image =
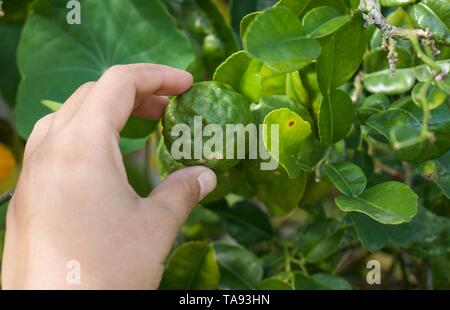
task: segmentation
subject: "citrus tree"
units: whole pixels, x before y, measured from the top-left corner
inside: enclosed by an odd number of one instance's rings
[[[120,144],[130,183],[140,195],[147,195],[155,183],[155,171],[163,178],[174,171],[193,164],[207,165],[216,172],[219,187],[199,204],[183,227],[167,263],[161,289],[285,289],[450,288],[450,105],[449,101],[450,77],[450,3],[446,0],[236,0],[232,1],[192,0],[85,0],[73,1],[47,0],[5,2],[3,16],[0,20],[0,92],[8,107],[1,125],[0,166],[1,190],[6,191],[13,187],[20,165],[24,142],[38,119],[59,107],[77,87],[85,82],[98,79],[105,70],[115,64],[143,62],[164,64],[191,71],[197,83],[185,94],[172,100],[161,125],[135,117],[131,117],[121,135]],[[171,154],[171,128],[180,122],[190,124],[197,115],[210,123],[279,125],[279,153],[271,148],[268,129],[263,129],[264,143],[269,155],[279,163],[277,170],[260,170],[263,158],[231,160],[218,157],[196,160],[175,160]],[[77,14],[75,2],[81,7],[79,23],[68,23],[69,14]],[[137,159],[137,154],[144,154],[143,163]],[[0,229],[4,231],[3,214]]]

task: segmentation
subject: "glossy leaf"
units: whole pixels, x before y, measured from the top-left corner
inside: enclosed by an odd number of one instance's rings
[[[311,134],[311,127],[310,123],[304,120],[297,114],[287,108],[283,108],[281,109],[273,110],[264,118],[264,125],[267,125],[263,131],[264,144],[269,153],[285,168],[290,178],[294,178],[298,177],[302,170],[301,162],[302,160],[301,155],[303,154],[297,151],[306,145],[302,142]],[[272,126],[278,126],[279,134],[274,142],[272,139]]]
[[[405,69],[397,69],[395,75],[388,69],[368,74],[365,74],[363,82],[366,89],[370,92],[375,94],[380,93],[388,95],[392,95],[404,93],[408,91],[413,87],[416,80],[415,75],[413,70],[409,68]]]
[[[358,107],[357,111],[359,118],[360,118],[365,121],[367,118],[377,113],[387,110],[390,104],[389,98],[386,95],[382,94],[375,94],[366,98],[362,103],[360,107]]]
[[[182,290],[212,290],[218,287],[220,275],[215,253],[214,248],[207,242],[196,241],[183,244],[172,253],[168,259],[167,263],[159,289]]]
[[[338,30],[328,41],[323,48],[320,56],[317,61],[317,79],[322,93],[326,93],[342,85],[351,78],[361,64],[366,45],[366,34],[363,19],[361,14],[356,14],[348,24]]]
[[[348,94],[341,90],[334,90],[327,94],[324,95],[320,103],[320,107],[318,117],[318,129],[321,144],[332,144],[344,138],[349,131],[352,125],[354,117],[354,106]]]
[[[276,72],[291,72],[306,66],[318,57],[321,49],[320,45],[316,40],[306,37],[299,20],[291,10],[279,6],[265,11],[256,17],[247,30],[245,36],[246,49],[255,57],[264,62],[265,65]]]
[[[406,98],[392,105],[387,111],[378,113],[370,117],[365,123],[376,131],[384,136],[390,143],[394,150],[397,157],[402,160],[414,163],[419,163],[431,159],[437,158],[446,152],[450,146],[450,111],[445,104],[431,111],[431,116],[428,125],[429,130],[434,133],[434,141],[422,140],[420,135],[423,129],[422,124],[423,114],[422,110],[415,105],[410,98]]]
[[[295,101],[303,106],[308,107],[310,98],[308,92],[303,83],[299,73],[300,72],[297,71],[287,74],[286,87],[286,95]]]
[[[411,219],[417,214],[418,196],[405,184],[393,181],[389,181],[374,186],[366,190],[359,197],[340,196],[336,198],[336,204],[342,211],[349,212],[359,212],[367,215],[377,221],[384,224],[399,224],[411,221]]]
[[[374,252],[386,246],[403,247],[403,248],[411,246],[415,242],[424,240],[434,238],[450,225],[450,221],[433,213],[422,207],[419,207],[417,215],[411,222],[398,225],[388,225],[382,224],[363,214],[357,213],[352,213],[351,217],[354,223],[358,237],[365,248],[372,252]]]
[[[283,6],[288,8],[292,10],[296,15],[300,15],[313,1],[314,0],[281,0],[275,5],[278,6]]]
[[[239,243],[246,246],[255,244],[272,238],[273,232],[271,224],[267,215],[255,204],[249,201],[240,201],[230,207],[213,207],[211,210],[219,214],[224,221],[225,231],[227,232]]]
[[[296,113],[303,119],[311,123],[312,123],[312,119],[307,109],[302,106],[297,104],[290,98],[284,95],[273,95],[271,96],[266,96],[261,98],[257,104],[252,104],[251,108],[254,118],[256,124],[263,124],[265,117],[271,112],[278,109],[286,108]]]
[[[450,3],[446,0],[428,0],[417,4],[414,7],[414,17],[418,25],[422,28],[427,28],[432,30],[434,34],[434,38],[446,44],[450,44],[450,29],[449,31],[450,23]]]
[[[233,87],[236,91],[241,93],[251,101],[256,103],[259,99],[261,90],[261,77],[259,73],[262,67],[262,63],[254,59],[245,51],[240,51],[233,54],[223,63],[217,68],[212,79],[215,81],[226,83]]]
[[[344,237],[344,231],[340,222],[336,220],[328,219],[323,219],[325,220],[316,221],[306,226],[298,232],[296,240],[297,247],[307,262],[312,264],[319,263],[323,261],[339,250]]]
[[[20,72],[23,78],[19,87],[16,110],[16,122],[18,130],[22,137],[27,137],[36,121],[49,111],[38,103],[42,100],[47,99],[64,102],[77,87],[86,82],[96,80],[112,65],[141,62],[165,64],[180,68],[186,68],[193,59],[192,49],[189,43],[176,28],[176,24],[158,0],[150,2],[141,0],[124,1],[116,0],[106,1],[84,0],[82,4],[84,14],[82,25],[74,27],[68,24],[66,19],[67,13],[66,3],[56,0],[37,2],[24,27],[18,52],[18,63]],[[134,132],[132,138],[145,137],[155,126],[151,125],[145,131]]]
[[[217,257],[217,261],[219,265],[221,274],[219,288],[222,289],[256,289],[257,286],[262,279],[263,275],[263,268],[262,263],[254,254],[243,247],[223,242],[217,242],[213,244]]]
[[[244,170],[246,178],[258,197],[267,206],[272,216],[281,216],[286,214],[297,208],[305,192],[307,177],[306,173],[300,174],[296,179],[290,179],[284,169],[280,167],[276,170],[261,170],[260,161],[256,160],[244,160]]]
[[[367,183],[367,179],[365,175],[363,170],[358,166],[350,162],[339,162],[326,165],[324,171],[328,177],[340,192],[346,195],[355,197],[362,193],[365,188]]]
[[[429,83],[417,83],[414,87],[411,93],[412,100],[420,107],[427,106],[431,110],[439,107],[443,104],[449,102],[447,93],[434,85],[428,82]]]
[[[254,20],[257,16],[261,14],[261,12],[252,12],[243,17],[240,23],[240,31],[241,37],[242,37],[244,41],[246,36],[246,31],[247,31],[249,26]],[[243,43],[244,43],[245,46],[245,40]]]
[[[320,38],[324,37],[333,33],[343,26],[351,20],[351,16],[347,15],[342,15],[339,11],[332,7],[326,6],[315,8],[307,13],[302,20],[302,24],[305,30],[311,38]]]

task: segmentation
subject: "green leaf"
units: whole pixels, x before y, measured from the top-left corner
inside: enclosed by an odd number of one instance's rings
[[[364,121],[371,116],[377,113],[387,110],[390,104],[389,98],[386,95],[382,94],[374,94],[364,99],[364,100],[361,105],[357,110],[358,117]]]
[[[295,273],[295,289],[298,290],[351,290],[352,288],[350,284],[343,278],[329,274],[321,273],[315,274],[310,277],[307,277],[299,273]]]
[[[258,284],[262,280],[263,274],[263,268],[262,263],[253,253],[238,245],[229,244],[224,242],[214,242],[214,248],[217,254],[217,261],[219,265],[221,274],[219,288],[222,289],[256,289]]]
[[[262,241],[269,240],[273,237],[273,232],[271,224],[267,215],[255,204],[249,201],[240,201],[230,207],[230,208],[222,206],[216,206],[210,210],[219,214],[224,223],[226,233],[227,232],[239,243],[246,246],[256,244]]]
[[[364,73],[371,73],[389,69],[388,56],[388,52],[380,47],[373,49],[368,53],[364,57]],[[410,52],[406,48],[399,46],[396,50],[398,59],[397,66],[396,64],[397,69],[408,68],[413,67],[413,58]]]
[[[448,102],[448,94],[444,91],[432,84],[433,83],[427,82],[429,83],[417,83],[414,87],[411,93],[412,100],[419,106],[417,107],[422,107],[427,106],[427,108],[431,110],[439,107],[444,103]]]
[[[446,0],[427,0],[429,1],[424,1],[414,6],[414,18],[418,25],[422,28],[427,28],[431,30],[434,34],[434,38],[441,42],[446,44],[450,44],[450,29],[449,31],[450,23],[450,3]]]
[[[42,100],[41,103],[43,106],[47,107],[50,111],[55,112],[60,110],[63,105],[64,104],[55,101],[49,100]]]
[[[290,9],[297,15],[299,15],[303,12],[304,12],[306,8],[310,5],[313,0],[279,0],[275,6],[281,6],[286,7]]]
[[[381,0],[380,2],[382,6],[402,6],[416,2],[418,0]]]
[[[219,267],[216,261],[216,257],[214,249],[208,242],[196,241],[185,243],[175,250],[168,259],[164,274],[160,285],[160,289],[171,290],[208,290],[217,289],[220,276]]]
[[[292,286],[289,284],[284,282],[276,277],[272,277],[270,278],[265,279],[260,283],[258,284],[257,289],[260,290],[292,290]]]
[[[421,82],[424,82],[428,80],[432,77],[432,73],[428,65],[420,65],[416,67],[405,68],[396,70],[395,75],[388,69],[383,70],[370,73],[364,75],[363,83],[365,87],[369,92],[378,94],[379,93],[389,95],[393,95],[402,94],[410,90],[414,86],[416,79]],[[446,60],[437,62],[444,71],[450,70],[450,61]]]
[[[323,261],[335,253],[339,250],[344,237],[344,231],[341,222],[333,219],[324,219],[315,221],[307,225],[298,232],[296,240],[297,248],[301,252],[307,263],[317,264]]]
[[[369,92],[374,93],[380,93],[388,95],[402,94],[408,91],[413,87],[415,82],[415,78],[414,71],[408,68],[408,69],[397,69],[395,75],[388,69],[368,74],[365,74],[363,82],[365,87]]]
[[[346,195],[355,197],[359,195],[363,192],[365,188],[367,183],[367,179],[365,175],[363,170],[358,166],[350,162],[340,162],[326,165],[324,171],[328,177],[340,192]]]
[[[261,12],[252,12],[243,17],[240,23],[240,32],[241,36],[243,39],[244,40],[246,36],[246,32],[251,23],[252,23],[257,16],[261,14]],[[244,42],[244,47],[245,45],[245,40]]]
[[[315,8],[307,13],[302,20],[302,24],[305,30],[311,38],[320,38],[324,37],[333,33],[339,29],[351,20],[351,16],[347,15],[343,15],[336,9],[332,7],[324,6]]]
[[[248,98],[252,102],[257,102],[260,96],[262,84],[260,73],[262,63],[257,60],[252,58],[246,51],[240,51],[233,54],[222,63],[216,70],[213,77],[214,81],[222,82],[230,85],[238,92],[239,92]]]
[[[332,144],[344,138],[349,131],[352,125],[354,117],[354,106],[348,94],[341,90],[333,90],[323,96],[320,105],[318,116],[318,130],[321,144]]]
[[[267,206],[272,216],[281,216],[286,214],[297,208],[305,192],[307,177],[306,173],[300,174],[297,178],[293,179],[289,178],[283,167],[276,170],[262,170],[260,165],[261,161],[257,160],[244,160],[244,170],[246,178],[258,197]]]
[[[63,103],[82,83],[97,80],[111,65],[133,63],[157,63],[169,65],[179,68],[185,68],[194,60],[191,45],[176,28],[176,24],[159,1],[132,0],[128,1],[115,0],[107,1],[83,0],[81,4],[84,13],[81,25],[74,26],[68,24],[66,19],[67,13],[66,3],[56,0],[37,2],[24,27],[18,52],[18,66],[22,77],[17,98],[16,115],[17,129],[22,137],[27,137],[36,121],[49,111],[38,103],[47,98]],[[146,137],[153,126],[149,126],[148,131],[135,133],[133,137]]]
[[[340,86],[349,80],[353,75],[361,64],[366,46],[366,32],[364,26],[364,22],[361,14],[356,14],[349,23],[335,32],[323,47],[322,52],[317,61],[317,75],[319,86],[322,92],[325,93]]]
[[[429,180],[435,183],[442,191],[446,197],[450,199],[450,151],[447,151],[444,155],[434,160],[424,162],[423,164],[419,165],[419,170],[422,175]]]
[[[263,130],[263,136],[264,144],[269,153],[285,168],[290,178],[297,178],[302,171],[301,158],[302,153],[297,152],[304,146],[303,142],[311,133],[311,127],[310,123],[304,120],[297,114],[286,108],[273,110],[264,118],[264,125],[268,125]],[[275,141],[272,141],[272,125],[278,126],[279,130]]]
[[[265,117],[271,112],[278,109],[286,108],[296,113],[303,119],[311,123],[313,122],[311,117],[308,111],[304,106],[300,105],[295,102],[290,98],[285,95],[274,95],[270,96],[266,96],[261,98],[257,104],[252,104],[251,108],[254,118],[256,124],[263,124]]]
[[[377,251],[386,246],[401,247],[406,248],[410,246],[415,242],[433,238],[440,234],[445,228],[450,227],[448,220],[438,216],[422,207],[419,207],[417,214],[411,222],[398,225],[385,225],[373,220],[369,217],[363,214],[357,213],[352,213],[351,217],[354,223],[358,237],[365,248],[372,252]]]
[[[335,201],[338,207],[345,212],[358,212],[363,213],[369,216],[373,219],[384,224],[399,224],[411,221],[411,219],[417,214],[418,196],[405,184],[393,181],[389,181],[372,187],[363,192],[360,196],[356,197],[342,196],[338,196]]]
[[[305,37],[305,33],[297,16],[290,10],[279,6],[267,10],[256,17],[247,30],[245,36],[246,49],[255,57],[263,62],[267,67],[276,72],[291,72],[303,68],[314,60],[319,56],[321,47],[319,43],[313,39]]]
[[[387,111],[378,113],[370,117],[366,122],[368,126],[384,136],[389,142],[393,148],[397,157],[402,160],[414,163],[418,163],[439,157],[447,151],[450,147],[450,111],[446,105],[442,105],[438,108],[431,111],[430,119],[428,123],[428,130],[433,133],[434,137],[433,141],[421,139],[421,133],[423,129],[422,121],[423,117],[423,111],[414,104],[410,98],[405,98],[397,103],[393,103]]]
[[[286,87],[286,95],[295,101],[303,106],[308,107],[309,105],[310,98],[307,90],[303,83],[299,73],[299,71],[296,71],[291,73],[287,74]]]
[[[16,64],[16,53],[22,29],[22,25],[8,24],[0,24],[0,41],[1,45],[8,48],[0,48],[0,95],[10,106],[14,106],[16,102],[16,94],[20,79],[19,73]]]

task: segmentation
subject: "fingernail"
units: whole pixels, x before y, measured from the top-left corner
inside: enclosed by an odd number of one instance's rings
[[[197,178],[198,181],[200,186],[200,200],[202,199],[216,188],[216,175],[210,170],[205,170],[205,172],[202,172]]]

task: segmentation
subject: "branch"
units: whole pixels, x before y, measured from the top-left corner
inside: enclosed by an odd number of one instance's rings
[[[1,206],[9,201],[12,197],[14,193],[14,190],[13,190],[11,191],[10,191],[0,196],[0,206]]]
[[[4,2],[0,0],[0,17],[3,17],[5,14],[2,7],[3,3]]]
[[[388,59],[391,71],[395,73],[398,60],[398,55],[396,51],[397,43],[395,39],[414,40],[418,40],[430,46],[431,50],[436,57],[441,53],[436,47],[435,42],[433,38],[434,34],[428,29],[405,29],[388,24],[381,12],[381,8],[379,0],[361,0],[359,8],[363,12],[363,16],[366,22],[366,25],[374,25],[380,30],[382,39],[382,48],[388,51]]]

